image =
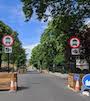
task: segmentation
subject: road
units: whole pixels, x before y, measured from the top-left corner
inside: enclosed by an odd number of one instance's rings
[[[46,74],[40,74],[36,72],[28,72],[27,74],[19,75],[18,76],[18,80],[19,90],[15,93],[11,93],[7,91],[0,91],[0,101],[90,101],[90,97],[83,96],[78,93],[72,91],[67,88],[66,84],[66,80],[62,79],[61,78]]]

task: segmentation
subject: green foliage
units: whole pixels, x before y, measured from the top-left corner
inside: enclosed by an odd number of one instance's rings
[[[55,63],[58,64],[62,63],[64,60],[64,56],[65,55],[57,54],[54,60]]]
[[[35,12],[37,15],[38,19],[48,19],[46,18],[53,16],[51,17],[59,16],[57,15],[62,16],[66,16],[66,17],[74,15],[75,16],[74,18],[78,19],[82,19],[82,18],[90,16],[90,8],[89,10],[90,6],[90,0],[21,0],[23,4],[23,10],[26,16],[27,20],[29,20],[33,14]]]
[[[52,71],[56,71],[56,68],[61,68],[60,65],[63,61],[65,61],[64,57],[64,53],[63,51],[65,50],[65,46],[66,38],[67,38],[65,34],[61,32],[55,31],[57,30],[53,28],[53,25],[51,21],[48,25],[48,27],[44,32],[41,37],[40,44],[33,49],[32,51],[32,55],[30,60],[30,64],[31,62],[35,67],[44,69],[48,69]],[[57,70],[61,71],[58,69],[57,69]]]
[[[50,16],[53,20],[53,25],[54,29],[58,30],[60,32],[62,31],[63,32],[67,34],[68,34],[68,36],[76,35],[80,32],[80,28],[83,26],[85,19],[86,18],[90,18],[90,0],[21,0],[23,4],[23,10],[25,14],[27,22],[28,21],[29,21],[33,14],[34,13],[36,14],[38,19],[40,20],[44,19],[46,22]]]
[[[2,61],[6,61],[7,63],[8,58],[7,60],[7,55],[8,54],[4,53],[4,46],[2,44],[2,39],[3,35],[8,34],[12,35],[14,38],[14,45],[12,46],[13,50],[13,51],[10,55],[10,63],[12,64],[16,64],[18,67],[18,63],[21,65],[19,66],[24,65],[25,65],[26,60],[26,56],[25,51],[22,47],[22,45],[18,37],[18,33],[13,30],[8,26],[1,21],[0,22],[0,50],[2,50],[2,53],[0,53],[0,68],[1,66]]]

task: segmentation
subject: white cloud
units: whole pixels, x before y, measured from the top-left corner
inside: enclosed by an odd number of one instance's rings
[[[34,44],[23,46],[24,49],[26,49],[27,59],[30,59],[31,55],[32,49],[40,43],[35,43],[37,44]]]

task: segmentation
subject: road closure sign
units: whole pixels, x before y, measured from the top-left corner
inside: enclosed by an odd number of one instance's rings
[[[2,39],[2,44],[6,47],[11,47],[14,43],[14,38],[10,35],[4,35]]]
[[[80,46],[80,39],[74,36],[72,36],[69,40],[69,44],[71,48],[79,48]]]

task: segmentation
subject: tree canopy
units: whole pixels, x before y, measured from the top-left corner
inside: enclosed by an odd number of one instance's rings
[[[59,30],[63,31],[64,33],[69,34],[72,36],[72,34],[75,35],[81,32],[80,31],[80,30],[84,24],[86,18],[90,18],[90,0],[21,0],[23,4],[23,10],[25,14],[26,18],[26,19],[28,22],[34,13],[36,14],[38,19],[41,20],[42,20],[42,19],[46,21],[50,18],[54,19],[53,20],[53,23],[54,27],[58,29]]]
[[[50,16],[54,17],[59,15],[60,16],[71,16],[73,15],[77,17],[78,19],[78,17],[81,18],[90,16],[89,11],[90,13],[90,0],[21,0],[23,3],[23,10],[26,16],[27,20],[29,20],[34,12],[37,14],[38,18],[38,19],[42,19],[45,18],[43,19],[50,17]]]
[[[66,67],[62,68],[61,64],[65,62],[64,52],[65,50],[65,45],[67,37],[63,32],[58,32],[60,33],[56,32],[56,31],[53,27],[53,26],[52,22],[50,22],[47,29],[45,29],[44,33],[42,35],[40,40],[40,44],[33,49],[32,51],[32,55],[30,61],[30,63],[34,65],[34,66],[38,68],[47,69],[53,71],[61,71],[62,73],[62,69],[64,69],[64,72],[68,70],[65,70],[65,68]]]

